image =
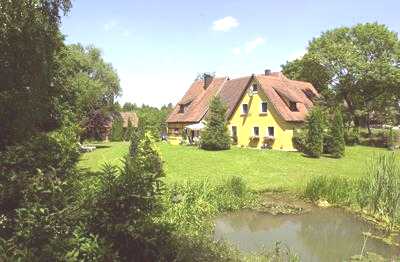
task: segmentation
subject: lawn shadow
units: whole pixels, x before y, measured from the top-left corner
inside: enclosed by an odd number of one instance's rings
[[[302,152],[301,156],[306,158],[313,159],[329,158],[330,159],[340,159],[338,158],[328,154],[323,154],[318,158],[307,155],[303,153]]]
[[[107,148],[111,148],[111,146],[109,145],[95,145],[96,149],[102,149]]]

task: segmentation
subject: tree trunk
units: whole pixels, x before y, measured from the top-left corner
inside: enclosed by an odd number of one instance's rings
[[[372,131],[370,125],[370,114],[368,111],[366,118],[366,124],[368,131],[369,138],[370,137],[372,137]]]

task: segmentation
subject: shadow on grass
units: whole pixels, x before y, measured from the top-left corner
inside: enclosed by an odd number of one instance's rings
[[[95,145],[96,149],[102,149],[107,148],[111,148],[111,146],[109,145]]]
[[[317,159],[315,160],[320,159],[328,158],[331,159],[338,159],[336,160],[341,159],[328,154],[322,154],[319,158],[307,155],[307,154],[302,153],[301,156],[306,158],[313,159]]]

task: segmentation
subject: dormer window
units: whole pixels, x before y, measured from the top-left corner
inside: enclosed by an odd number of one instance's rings
[[[258,88],[257,84],[252,84],[251,90],[253,93],[257,93],[258,89]]]
[[[296,103],[297,102],[289,101],[289,107],[290,111],[294,112],[298,112],[298,109]]]
[[[184,113],[185,111],[185,105],[180,105],[179,109],[179,113]]]

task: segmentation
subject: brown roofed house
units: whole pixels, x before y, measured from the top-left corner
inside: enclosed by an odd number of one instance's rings
[[[265,74],[247,76],[235,79],[221,78],[212,78],[207,81],[201,80],[196,80],[174,109],[167,121],[169,133],[169,140],[173,143],[178,143],[185,129],[189,131],[189,136],[199,136],[201,132],[197,129],[207,113],[209,103],[212,97],[218,95],[226,103],[228,124],[233,140],[239,146],[294,150],[292,141],[294,130],[301,127],[305,122],[308,112],[312,108],[314,99],[320,95],[311,84],[306,82],[290,80],[281,73],[265,70]],[[192,126],[197,127],[192,130]]]

